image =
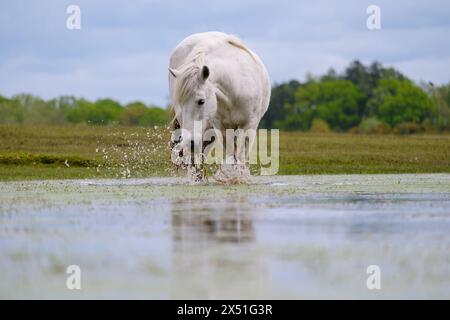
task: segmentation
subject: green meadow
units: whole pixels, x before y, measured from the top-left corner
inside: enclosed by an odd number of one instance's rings
[[[82,125],[0,125],[0,180],[61,179],[104,178],[130,178],[156,176],[170,176],[183,174],[182,170],[177,169],[171,164],[168,143],[171,134],[164,128],[152,128]],[[308,174],[406,173],[437,173],[450,172],[450,134],[435,135],[431,134],[409,135],[371,135],[339,133],[280,132],[280,162],[279,175]]]

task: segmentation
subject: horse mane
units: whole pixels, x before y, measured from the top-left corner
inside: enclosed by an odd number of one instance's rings
[[[187,57],[187,62],[177,69],[178,73],[176,79],[174,83],[173,94],[173,102],[178,103],[183,103],[198,86],[199,84],[199,75],[205,63],[205,52],[202,50],[194,53]]]
[[[243,43],[243,41],[236,36],[232,35],[229,35],[227,38],[227,43],[238,48],[247,52],[256,63],[259,64],[258,60],[248,47]]]

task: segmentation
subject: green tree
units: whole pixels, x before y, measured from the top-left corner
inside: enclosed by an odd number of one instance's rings
[[[54,107],[55,109],[59,110],[59,116],[62,120],[62,122],[67,122],[67,117],[70,110],[76,106],[77,100],[74,96],[60,96],[62,97],[55,98],[48,101],[48,103]]]
[[[393,127],[402,122],[422,123],[426,119],[433,119],[436,115],[436,107],[426,93],[412,82],[408,80],[401,80],[394,78],[381,79],[378,85],[374,92],[374,95],[368,103],[375,114],[379,119]]]
[[[398,71],[392,68],[383,67],[379,62],[373,62],[370,66],[366,66],[356,59],[347,67],[342,78],[350,81],[357,86],[357,87],[364,95],[359,103],[358,112],[360,116],[373,116],[373,112],[368,106],[368,101],[373,97],[375,88],[377,87],[380,80],[387,78],[393,78],[401,80],[407,79],[406,77]]]
[[[9,102],[9,99],[1,95],[0,96],[0,103]]]
[[[317,113],[318,117],[326,121],[334,131],[345,131],[357,125],[361,121],[361,116],[358,111],[359,102],[363,99],[364,95],[358,89],[354,84],[346,80],[337,80],[333,81],[327,81],[321,84],[321,96],[317,108]]]
[[[114,124],[119,122],[120,118],[123,108],[119,103],[111,99],[102,99],[98,100],[94,103],[88,101],[84,99],[80,99],[75,102],[73,107],[68,111],[67,118],[69,122],[77,123],[84,122],[92,124],[96,124],[100,125],[107,124]]]
[[[120,123],[124,125],[131,125],[136,126],[136,125],[149,127],[152,126],[164,126],[168,124],[170,120],[169,113],[167,110],[156,107],[146,107],[146,105],[141,102],[134,102],[127,105],[121,116]]]
[[[320,98],[320,83],[311,80],[308,84],[299,86],[295,94],[292,102],[284,104],[283,115],[284,113],[284,119],[279,119],[273,123],[279,128],[292,131],[295,130],[299,130],[306,131],[310,129],[313,120],[317,115],[317,103]]]
[[[95,111],[93,114],[93,118],[88,120],[93,123],[98,124],[104,123],[107,124],[114,123],[118,123],[120,119],[120,116],[123,111],[123,107],[117,102],[111,99],[101,99],[94,102]]]
[[[81,98],[82,99],[77,99],[72,107],[68,110],[67,114],[67,118],[68,122],[74,123],[78,123],[87,122],[90,117],[90,115],[93,111],[94,107],[93,103],[85,99]]]
[[[436,107],[437,116],[435,125],[438,130],[450,130],[450,82],[448,84],[437,87],[430,85],[426,87],[426,89],[430,96],[433,102]]]
[[[333,81],[316,82],[312,81],[297,90],[296,95],[295,103],[286,105],[286,120],[283,127],[288,130],[309,130],[314,118],[319,118],[325,121],[334,131],[343,131],[357,125],[361,119],[358,113],[358,105],[359,101],[363,96],[354,84],[347,80],[331,80]]]
[[[39,97],[28,94],[21,94],[13,96],[11,99],[2,99],[3,102],[0,102],[0,118],[2,123],[19,123],[38,124],[42,123],[47,124],[58,123],[62,120],[59,116],[59,110],[55,107]]]
[[[130,126],[134,126],[139,125],[140,120],[142,116],[146,113],[147,109],[146,105],[144,103],[140,102],[133,102],[125,106],[125,110],[122,112],[120,120],[120,124]]]
[[[17,123],[18,114],[18,110],[17,107],[14,102],[7,98],[2,96],[0,96],[0,123],[6,124],[7,123]]]
[[[323,81],[330,81],[337,80],[341,78],[337,73],[334,68],[330,68],[324,76],[322,76],[320,80]]]
[[[299,81],[294,80],[289,81],[289,82],[273,86],[271,93],[271,97],[269,107],[262,120],[259,127],[267,128],[271,128],[275,127],[275,121],[278,121],[278,123],[284,119],[286,114],[284,108],[285,104],[291,104],[295,102],[295,93],[300,85]]]
[[[170,115],[168,110],[157,107],[149,107],[151,108],[147,108],[146,112],[140,117],[139,121],[139,125],[144,126],[166,126],[169,124],[170,120]]]

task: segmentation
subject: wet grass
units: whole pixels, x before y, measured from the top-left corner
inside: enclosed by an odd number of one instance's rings
[[[87,178],[130,177],[163,176],[178,174],[174,169],[170,160],[170,152],[167,145],[170,135],[169,130],[158,128],[116,127],[77,125],[54,126],[17,125],[0,125],[0,180]],[[335,174],[358,173],[437,173],[450,172],[450,135],[417,135],[407,136],[383,135],[319,134],[293,132],[280,134],[280,174]]]

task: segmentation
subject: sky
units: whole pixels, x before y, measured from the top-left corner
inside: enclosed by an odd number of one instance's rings
[[[324,73],[331,67],[341,72],[353,60],[358,59],[366,64],[375,60],[398,69],[415,81],[431,81],[437,84],[449,83],[450,79],[450,0],[426,0],[366,1],[362,0],[334,1],[275,1],[253,0],[168,1],[44,0],[0,0],[0,94],[9,97],[15,94],[27,92],[48,99],[62,95],[72,95],[93,100],[108,97],[126,103],[139,100],[149,104],[164,106],[168,104],[167,70],[170,53],[181,40],[193,33],[208,31],[221,31],[239,36],[265,63],[273,84],[293,79],[304,80],[308,73],[319,75]],[[79,5],[81,12],[81,30],[70,30],[66,27],[67,7],[72,4]],[[381,30],[369,30],[365,24],[369,15],[365,11],[370,4],[378,5],[381,11]]]

